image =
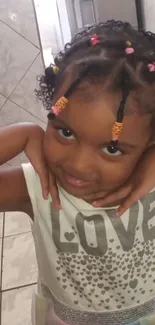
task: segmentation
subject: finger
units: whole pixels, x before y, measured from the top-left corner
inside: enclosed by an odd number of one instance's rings
[[[121,216],[138,201],[138,200],[146,195],[146,192],[142,190],[144,189],[139,188],[135,190],[128,196],[128,197],[124,199],[122,203],[118,209],[116,214],[119,218]]]
[[[48,199],[49,191],[49,175],[47,167],[45,162],[43,158],[42,160],[42,157],[38,157],[37,155],[37,158],[32,160],[31,158],[30,161],[32,164],[36,172],[39,176],[41,184],[42,190],[42,194],[44,199],[46,200]]]
[[[51,174],[50,175],[50,193],[52,198],[53,204],[56,209],[61,209],[61,205],[60,201],[58,188],[55,177]]]
[[[102,207],[110,204],[114,204],[115,202],[119,201],[128,195],[132,189],[132,185],[130,184],[127,185],[122,187],[116,191],[106,196],[105,198],[94,201],[93,204],[94,207]]]
[[[38,173],[40,179],[42,190],[43,197],[46,201],[48,199],[49,191],[49,175],[47,170],[45,169],[47,168],[42,167],[41,169],[37,168],[36,172]]]

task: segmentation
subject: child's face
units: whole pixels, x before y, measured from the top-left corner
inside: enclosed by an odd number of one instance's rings
[[[90,96],[89,100],[78,92],[77,92],[69,99],[69,103],[65,110],[53,121],[49,121],[45,137],[44,149],[46,158],[49,168],[56,176],[59,184],[68,192],[74,196],[80,198],[95,197],[98,193],[103,192],[107,194],[120,187],[128,178],[131,174],[135,166],[142,154],[148,146],[151,135],[151,126],[150,128],[151,119],[150,115],[141,116],[134,112],[135,108],[132,99],[128,98],[127,109],[129,113],[124,119],[123,130],[119,142],[119,149],[115,154],[111,154],[108,150],[108,145],[110,144],[113,125],[116,119],[116,115],[120,100],[120,95],[104,92],[94,100],[94,98]]]

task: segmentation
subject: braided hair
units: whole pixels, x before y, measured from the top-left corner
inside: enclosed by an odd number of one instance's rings
[[[124,114],[125,102],[130,91],[136,90],[136,97],[142,114],[149,113],[154,113],[155,107],[155,71],[150,72],[148,68],[149,64],[155,61],[155,34],[141,30],[134,29],[129,23],[111,20],[104,23],[85,28],[84,30],[74,36],[70,43],[66,44],[63,52],[60,52],[55,58],[55,64],[59,70],[56,75],[52,66],[48,67],[45,71],[45,75],[39,77],[39,90],[36,90],[37,97],[41,100],[46,109],[50,110],[57,91],[66,79],[67,73],[74,75],[74,68],[75,70],[76,79],[72,81],[68,88],[66,93],[68,97],[75,91],[78,84],[85,79],[89,79],[91,83],[100,81],[99,82],[113,90],[122,90],[122,98],[117,116],[118,121],[122,121]],[[134,50],[133,55],[126,55],[125,50],[127,40],[131,43]],[[98,35],[100,42],[95,46],[91,46],[90,38],[92,34]]]

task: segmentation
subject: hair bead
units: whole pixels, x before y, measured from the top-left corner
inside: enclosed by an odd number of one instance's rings
[[[130,41],[126,41],[126,45],[125,52],[127,55],[134,53],[134,48],[132,47],[132,43]]]
[[[52,67],[54,73],[57,74],[59,71],[59,67],[55,66]]]
[[[112,141],[117,141],[121,133],[123,127],[123,123],[122,122],[118,122],[116,121],[113,126],[112,131]]]
[[[53,114],[54,113],[55,115],[59,115],[66,107],[68,103],[68,99],[66,97],[62,96],[55,104],[54,107],[53,105],[51,110]]]
[[[100,43],[100,42],[99,38],[97,34],[93,34],[92,36],[91,34],[90,42],[91,40],[91,45],[94,46],[95,46]]]
[[[151,62],[153,63],[148,64],[148,68],[150,72],[155,72],[155,62]]]
[[[127,47],[131,47],[132,43],[130,41],[126,41],[126,45]]]

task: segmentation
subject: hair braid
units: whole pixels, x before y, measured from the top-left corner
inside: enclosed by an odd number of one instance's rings
[[[66,44],[64,51],[58,54],[55,59],[55,63],[59,69],[59,73],[55,76],[51,70],[49,73],[48,67],[45,71],[45,76],[41,76],[39,79],[40,87],[38,91],[36,91],[38,98],[42,101],[45,108],[50,109],[52,104],[53,98],[59,87],[65,79],[67,69],[70,65],[74,65],[79,68],[78,82],[74,85],[75,80],[74,79],[68,89],[70,95],[76,88],[78,83],[85,78],[90,78],[91,81],[101,79],[103,80],[103,86],[105,82],[113,88],[122,90],[123,99],[120,105],[120,110],[123,115],[123,104],[125,107],[125,98],[127,98],[127,89],[136,89],[139,87],[143,88],[147,90],[149,85],[154,85],[155,81],[155,73],[150,73],[148,69],[148,64],[153,61],[155,61],[155,36],[152,32],[138,31],[132,28],[130,24],[119,21],[110,20],[90,27],[88,27],[74,36],[70,43]],[[155,100],[152,96],[152,103],[146,103],[146,100],[139,99],[142,103],[141,107],[142,111],[152,110],[155,105]],[[131,42],[134,49],[134,55],[130,56],[125,54],[125,43],[127,40]],[[90,36],[95,33],[99,36],[100,42],[98,46],[91,47]],[[127,81],[127,85],[122,83],[122,78],[125,82],[124,77]],[[82,73],[86,68],[86,73]],[[144,94],[143,90],[140,94]]]

